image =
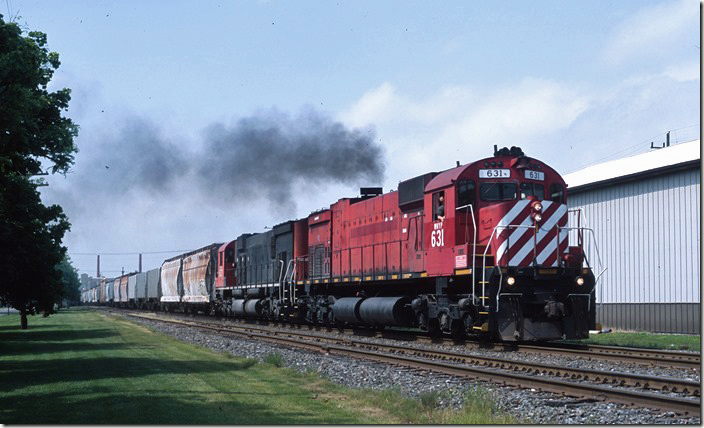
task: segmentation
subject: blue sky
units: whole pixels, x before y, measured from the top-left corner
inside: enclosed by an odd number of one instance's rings
[[[651,141],[662,142],[669,129],[675,143],[698,139],[700,126],[700,34],[699,3],[692,0],[654,1],[415,2],[411,1],[33,1],[7,0],[0,10],[6,20],[11,17],[25,29],[47,32],[50,49],[59,52],[62,64],[52,81],[53,88],[70,87],[74,94],[68,114],[81,126],[75,167],[66,177],[52,177],[43,192],[46,201],[63,204],[74,226],[64,241],[81,271],[94,272],[95,258],[82,253],[158,251],[194,248],[215,241],[227,241],[244,232],[257,231],[290,218],[301,217],[344,196],[355,196],[358,185],[383,185],[385,190],[395,189],[400,180],[489,156],[494,146],[520,145],[528,155],[544,160],[565,174],[594,163],[647,151]],[[374,183],[350,180],[328,184],[306,178],[280,177],[290,183],[295,204],[281,208],[260,195],[212,204],[185,169],[159,193],[137,187],[115,192],[121,177],[103,164],[121,148],[137,163],[140,150],[156,138],[164,148],[198,163],[212,127],[235,128],[241,119],[284,115],[295,121],[310,110],[353,131],[367,132],[382,150],[379,161],[384,167],[383,177]],[[103,256],[105,273],[136,269],[136,257]],[[145,257],[145,268],[157,266],[164,255]],[[135,122],[150,138],[134,139]]]

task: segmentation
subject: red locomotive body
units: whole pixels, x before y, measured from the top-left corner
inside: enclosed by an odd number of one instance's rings
[[[234,240],[224,244],[218,249],[217,270],[217,275],[215,281],[215,289],[230,290],[236,285],[235,270],[235,260],[234,258],[235,242]]]
[[[434,332],[445,331],[459,336],[469,333],[487,333],[504,340],[536,340],[586,337],[595,324],[594,303],[594,277],[589,267],[582,267],[583,256],[580,246],[568,247],[567,211],[564,180],[553,169],[541,162],[527,157],[517,148],[496,151],[495,156],[439,173],[431,173],[400,183],[399,190],[383,194],[376,188],[362,189],[362,197],[341,199],[329,208],[309,216],[309,278],[296,283],[303,286],[297,295],[310,297],[298,302],[299,313],[305,313],[304,318],[314,322],[321,309],[317,302],[325,302],[325,313],[333,300],[332,314],[325,319],[334,321],[338,307],[344,322],[366,324],[402,324],[413,318],[413,324]],[[387,317],[390,312],[403,312],[398,306],[402,298],[409,298],[405,313]]]
[[[362,198],[342,199],[330,207],[333,214],[332,231],[332,283],[355,281],[385,280],[394,276],[398,279],[402,268],[402,257],[400,233],[400,222],[398,204],[398,191],[381,195],[381,189],[363,189]]]

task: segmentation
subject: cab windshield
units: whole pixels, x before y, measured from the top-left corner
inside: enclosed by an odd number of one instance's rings
[[[516,199],[518,187],[516,183],[506,182],[486,182],[481,184],[480,189],[480,198],[484,201],[504,201]]]
[[[521,183],[521,199],[525,199],[526,197],[533,196],[539,200],[544,200],[544,187],[542,184],[534,183]]]

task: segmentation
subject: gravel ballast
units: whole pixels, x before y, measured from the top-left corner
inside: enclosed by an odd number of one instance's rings
[[[283,357],[283,365],[299,371],[314,371],[333,382],[353,388],[366,388],[381,390],[394,388],[407,397],[418,398],[425,393],[438,393],[440,406],[445,407],[459,408],[470,390],[478,386],[491,391],[499,410],[510,414],[522,421],[535,424],[700,424],[700,417],[678,417],[673,413],[656,410],[629,407],[615,403],[595,402],[531,390],[511,388],[452,376],[404,368],[333,355],[325,355],[234,336],[225,336],[192,328],[139,318],[129,317],[133,321],[180,340],[199,345],[217,352],[228,352],[234,356],[256,359],[262,361],[271,354],[278,353]],[[513,353],[511,357],[528,361],[532,358],[540,359],[541,363],[569,365],[575,367],[586,367],[604,370],[629,371],[665,377],[683,377],[683,371],[630,365],[620,365],[575,359],[551,358],[549,362],[542,356]],[[474,355],[497,355],[493,350],[468,351],[462,351]],[[387,339],[369,338],[380,343],[401,343]],[[698,374],[687,373],[687,377],[699,380]],[[502,352],[501,357],[508,358]]]

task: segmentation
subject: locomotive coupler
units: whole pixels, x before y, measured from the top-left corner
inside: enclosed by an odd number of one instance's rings
[[[548,319],[561,318],[565,315],[565,307],[564,303],[555,301],[552,297],[551,299],[547,301],[544,307],[544,314],[547,314]]]

